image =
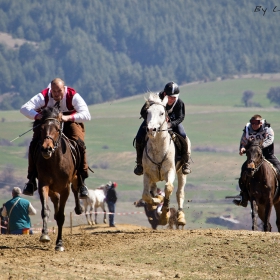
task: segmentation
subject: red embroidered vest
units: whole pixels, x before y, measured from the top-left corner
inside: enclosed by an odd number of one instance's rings
[[[74,109],[73,104],[72,106],[72,101],[73,97],[76,93],[75,89],[68,87],[67,88],[66,99],[66,103],[67,109],[73,113]],[[46,88],[40,93],[44,96],[45,104],[40,110],[44,109],[47,105],[49,100],[49,94],[48,96],[49,88]]]

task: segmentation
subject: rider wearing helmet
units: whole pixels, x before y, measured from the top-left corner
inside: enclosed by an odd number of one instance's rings
[[[183,174],[190,174],[191,172],[189,161],[191,152],[191,145],[190,141],[185,132],[182,122],[185,116],[185,106],[183,102],[179,97],[180,90],[178,85],[174,82],[170,82],[165,85],[164,90],[158,93],[158,94],[162,101],[165,96],[168,96],[168,102],[166,108],[168,115],[169,119],[168,124],[168,128],[172,128],[173,132],[178,134],[185,139],[186,143],[186,149],[182,151],[182,156],[184,163],[182,169]],[[142,158],[145,145],[146,133],[146,128],[145,130],[147,115],[147,111],[146,104],[144,104],[140,112],[141,116],[144,120],[140,126],[140,127],[135,138],[136,142],[136,149],[137,155],[136,162],[137,164],[134,170],[135,175],[142,175],[143,173]]]
[[[278,173],[278,182],[280,178],[280,162],[274,154],[274,132],[269,123],[259,115],[255,115],[251,117],[250,122],[246,124],[241,137],[239,151],[240,156],[246,153],[246,148],[245,148],[248,143],[249,139],[263,140],[262,147],[262,151],[264,158],[270,162],[276,169]],[[249,196],[248,191],[246,185],[246,169],[247,161],[245,161],[242,166],[241,171],[241,175],[239,179],[239,183],[241,200],[239,199],[234,199],[233,202],[235,205],[240,206],[247,207]]]

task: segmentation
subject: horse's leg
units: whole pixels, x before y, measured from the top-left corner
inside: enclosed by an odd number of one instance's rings
[[[151,181],[150,177],[146,174],[144,172],[143,179],[144,187],[143,191],[142,198],[150,207],[153,206],[156,208],[157,205],[161,203],[159,199],[155,197],[152,197],[150,192],[152,188],[153,189],[156,188],[156,184],[155,183]]]
[[[87,204],[84,208],[86,220],[87,220],[88,225],[91,225],[91,222],[89,218],[89,213],[87,212],[88,206]]]
[[[177,174],[178,182],[178,188],[176,194],[177,201],[178,205],[177,219],[177,223],[178,227],[181,226],[183,230],[183,228],[185,225],[186,224],[185,215],[183,211],[184,197],[185,199],[184,187],[186,183],[187,179],[187,176],[183,174],[181,169],[180,169]]]
[[[258,207],[256,203],[256,200],[255,199],[251,199],[250,204],[251,202],[251,209],[252,225],[252,229],[253,231],[257,231],[258,229],[257,223],[258,213]]]
[[[41,186],[39,180],[39,190],[38,190],[42,207],[41,214],[42,219],[43,221],[42,234],[40,238],[40,241],[43,242],[48,242],[50,241],[50,237],[48,235],[48,230],[47,223],[49,216],[50,210],[49,212],[48,202],[48,198],[49,186]]]
[[[271,228],[270,219],[273,203],[272,199],[270,200],[265,204],[264,213],[264,218],[263,222],[264,222],[263,228],[264,232],[271,232],[272,226]]]
[[[280,202],[279,202],[274,205],[274,206],[276,214],[276,223],[278,230],[279,233],[280,231]]]
[[[66,202],[69,196],[70,190],[69,186],[67,189],[66,187],[62,193],[60,193],[58,212],[55,215],[56,220],[58,228],[58,232],[56,242],[55,250],[58,251],[64,251],[63,243],[62,238],[62,230],[65,219],[64,209],[65,209]],[[52,200],[53,200],[53,198],[51,196]]]
[[[78,191],[77,182],[78,184],[77,178],[77,176],[73,181],[71,185],[71,188],[74,195],[75,203],[75,207],[74,209],[76,214],[79,215],[83,213],[83,209],[80,203],[79,195]]]
[[[102,207],[104,214],[103,221],[106,225],[107,222],[106,217],[106,213],[105,204],[103,201],[101,204],[101,209]]]
[[[91,210],[91,214],[93,214],[93,208],[94,210],[94,217],[95,217],[94,222],[92,218],[92,222],[93,226],[95,224],[97,224],[97,209],[94,205],[94,209],[93,207],[92,205]]]
[[[164,190],[165,194],[164,200],[162,208],[162,214],[160,215],[159,224],[161,225],[165,225],[168,223],[170,215],[169,208],[170,201],[170,197],[172,194],[174,188],[173,183],[175,179],[175,168],[170,168],[168,172],[167,173],[165,180],[166,181],[165,188]]]

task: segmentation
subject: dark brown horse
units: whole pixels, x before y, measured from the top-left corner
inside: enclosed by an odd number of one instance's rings
[[[72,184],[72,189],[75,199],[75,210],[76,214],[82,214],[82,209],[78,195],[78,184],[76,168],[78,158],[74,151],[71,150],[70,140],[62,133],[63,123],[61,120],[61,114],[57,108],[45,108],[42,112],[40,141],[35,152],[35,162],[38,174],[38,187],[42,208],[41,214],[43,222],[42,234],[40,238],[40,242],[49,242],[47,222],[50,212],[48,205],[48,198],[49,196],[54,206],[54,218],[57,222],[58,230],[55,250],[60,251],[64,251],[62,239],[62,228],[64,223],[65,217],[64,211],[66,203],[70,193],[70,184]]]
[[[271,230],[270,218],[273,204],[276,212],[276,223],[279,233],[280,231],[280,200],[279,196],[277,178],[276,173],[272,166],[268,161],[264,159],[261,146],[263,143],[255,140],[249,142],[246,148],[246,154],[247,158],[246,167],[246,176],[247,174],[246,182],[247,188],[249,195],[251,204],[252,214],[252,230],[257,230],[257,217],[259,217],[263,223],[263,230],[266,232]]]

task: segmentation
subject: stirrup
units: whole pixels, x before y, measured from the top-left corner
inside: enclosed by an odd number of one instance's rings
[[[135,175],[139,175],[137,176],[143,175],[143,168],[142,164],[137,164],[134,169],[134,170]]]

